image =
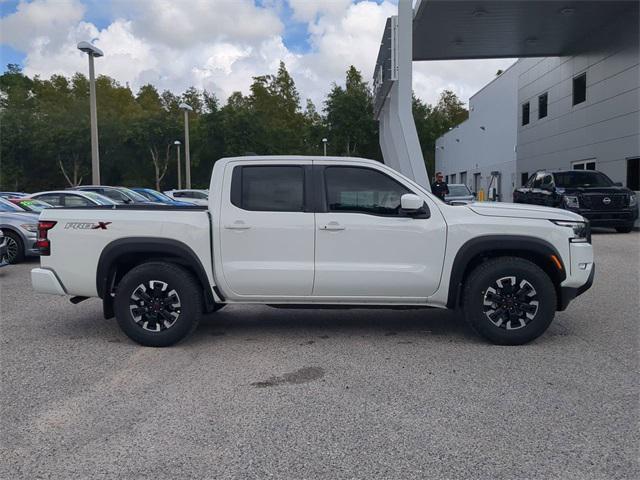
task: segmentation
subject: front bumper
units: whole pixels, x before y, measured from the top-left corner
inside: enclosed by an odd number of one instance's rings
[[[566,309],[571,301],[591,288],[594,279],[595,271],[595,264],[592,264],[590,273],[586,283],[579,287],[560,287],[560,297],[558,300],[558,311],[562,311]]]
[[[578,213],[587,219],[593,227],[622,227],[632,225],[638,217],[638,208],[627,208],[629,209],[611,211],[593,210],[580,210],[575,213]]]
[[[31,269],[31,280],[34,291],[42,293],[57,295],[66,295],[66,292],[62,284],[53,271],[48,269],[38,268]]]

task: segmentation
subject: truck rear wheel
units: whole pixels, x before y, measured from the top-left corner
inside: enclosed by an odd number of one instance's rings
[[[554,318],[556,307],[556,291],[551,279],[542,269],[530,261],[516,257],[499,257],[485,262],[472,271],[465,284],[463,303],[465,319],[478,334],[495,344],[506,345],[518,345],[528,343],[544,333]]]
[[[120,327],[129,338],[144,346],[163,347],[175,344],[193,332],[199,323],[202,312],[202,295],[200,286],[190,273],[178,265],[161,262],[150,262],[135,267],[126,274],[118,285],[114,303],[116,318]]]

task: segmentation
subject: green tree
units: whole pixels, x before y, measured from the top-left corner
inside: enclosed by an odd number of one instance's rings
[[[355,67],[351,66],[346,73],[345,87],[334,84],[325,102],[324,110],[326,114],[327,132],[329,143],[329,149],[333,154],[351,156],[360,155],[380,159],[378,139],[378,127],[373,117],[373,110],[372,95],[367,83],[362,80],[362,75]]]
[[[440,95],[438,103],[434,106],[425,103],[414,95],[412,105],[413,115],[423,155],[428,173],[433,174],[435,170],[435,145],[437,138],[464,121],[468,118],[468,112],[454,92],[446,90]]]

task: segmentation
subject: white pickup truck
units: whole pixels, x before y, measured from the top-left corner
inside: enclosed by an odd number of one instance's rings
[[[42,266],[31,271],[32,285],[37,292],[71,296],[74,304],[88,297],[101,297],[106,319],[114,316],[125,333],[135,341],[148,346],[169,346],[179,341],[195,329],[203,313],[212,312],[227,304],[249,303],[279,306],[337,307],[414,306],[458,309],[477,333],[497,344],[524,344],[545,332],[557,310],[564,310],[570,301],[590,287],[595,273],[589,225],[580,215],[560,209],[501,203],[477,203],[449,206],[410,180],[380,162],[356,158],[280,156],[224,158],[216,162],[212,174],[208,207],[132,205],[46,209],[40,216],[38,240]]]

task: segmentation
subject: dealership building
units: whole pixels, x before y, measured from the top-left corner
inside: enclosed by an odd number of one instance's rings
[[[452,44],[442,45],[446,58],[474,58],[507,57],[510,52],[521,58],[469,99],[469,119],[440,137],[436,143],[436,169],[444,173],[449,183],[465,183],[474,191],[505,201],[511,201],[513,189],[523,184],[530,175],[539,169],[597,169],[634,190],[640,190],[640,133],[639,2],[602,1],[598,2],[447,2],[422,1],[422,6],[432,8],[430,22],[438,22],[437,15],[458,15],[448,21],[459,31]],[[414,21],[414,58],[417,34]],[[494,15],[495,22],[485,22]],[[457,46],[460,55],[454,55]]]

